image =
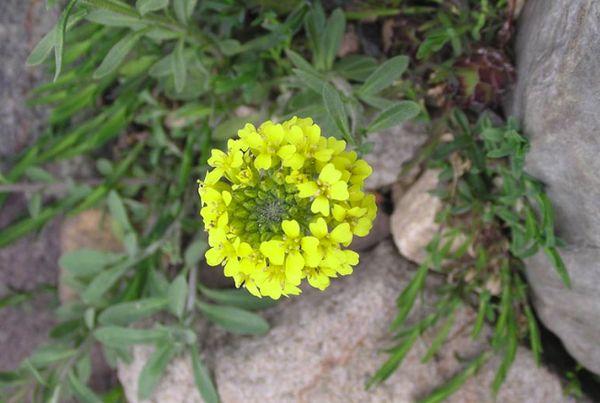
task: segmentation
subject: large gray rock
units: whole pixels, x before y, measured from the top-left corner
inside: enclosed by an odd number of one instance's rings
[[[547,184],[547,190],[556,208],[557,234],[567,242],[561,252],[573,281],[572,289],[566,289],[560,282],[547,258],[540,254],[529,261],[527,274],[534,291],[536,309],[543,323],[559,336],[570,353],[582,364],[600,375],[600,175],[600,48],[600,3],[596,0],[529,0],[523,10],[517,41],[517,57],[518,81],[509,110],[521,120],[525,132],[531,140],[531,150],[527,158],[527,171]]]
[[[448,338],[449,342],[432,361],[424,365],[420,360],[431,342],[432,335],[427,334],[417,341],[399,370],[380,386],[368,391],[364,389],[364,384],[386,359],[380,350],[390,345],[389,325],[396,311],[394,301],[413,273],[414,266],[399,256],[391,242],[384,242],[371,252],[363,254],[361,263],[353,275],[336,281],[324,292],[309,289],[301,296],[284,302],[267,313],[274,328],[264,337],[238,337],[227,343],[205,345],[205,351],[211,354],[217,386],[223,403],[285,402],[413,402],[463,368],[457,357],[471,358],[487,345],[483,337],[475,342],[470,339],[468,325],[476,315],[471,308],[461,308]],[[529,350],[519,349],[516,360],[496,400],[503,402],[565,402],[558,377],[536,365]],[[189,361],[184,356],[172,364],[151,402],[200,402],[199,396],[194,391]],[[454,402],[494,402],[489,388],[499,360],[495,358],[450,399]],[[120,365],[119,376],[128,397],[135,401],[136,382],[142,367],[150,352],[148,348],[135,348],[133,365]],[[431,302],[434,297],[436,284],[429,283],[424,300]],[[427,303],[416,308],[411,320],[421,317],[429,308]],[[222,340],[221,335],[213,335],[211,340]]]
[[[366,140],[373,143],[373,150],[363,157],[373,168],[373,174],[365,180],[365,187],[370,190],[378,189],[382,187],[389,186],[396,182],[401,171],[403,164],[411,160],[416,154],[421,146],[424,144],[428,137],[422,126],[415,124],[406,123],[369,135]]]

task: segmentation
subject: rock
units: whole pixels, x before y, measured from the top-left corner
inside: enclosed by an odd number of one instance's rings
[[[369,190],[373,190],[393,184],[397,180],[403,165],[414,157],[419,149],[425,142],[428,136],[420,126],[411,124],[404,124],[376,133],[371,134],[367,137],[367,141],[372,142],[374,146],[372,151],[363,157],[373,168],[374,173],[366,179],[365,186]]]
[[[153,395],[150,399],[142,400],[138,398],[138,378],[147,360],[154,350],[151,346],[138,345],[133,347],[132,352],[133,360],[128,366],[119,361],[118,370],[118,376],[121,383],[123,385],[125,394],[129,403],[188,403],[203,402],[194,382],[194,377],[189,356],[179,356],[172,360],[167,369],[163,377],[157,386]]]
[[[468,324],[475,318],[475,312],[470,308],[462,308],[457,312],[455,324],[449,335],[448,343],[432,361],[422,365],[421,359],[433,337],[429,333],[417,341],[400,368],[384,383],[368,391],[364,390],[364,384],[386,359],[380,350],[390,345],[389,325],[395,314],[395,299],[408,282],[415,267],[399,256],[391,242],[384,242],[371,252],[363,254],[361,263],[353,275],[337,280],[327,291],[307,290],[302,296],[288,300],[267,312],[273,327],[264,337],[235,337],[230,343],[206,346],[205,351],[213,353],[215,379],[223,403],[283,402],[412,402],[453,376],[463,366],[456,357],[474,357],[486,344],[484,337],[474,342],[470,338]],[[560,380],[545,369],[536,367],[530,351],[519,348],[515,362],[497,399],[503,402],[563,402]],[[160,384],[151,402],[199,402],[200,398],[192,391],[193,383],[189,361],[184,357],[170,365],[167,376]],[[489,387],[499,360],[495,359],[480,370],[479,374],[452,397],[453,402],[493,402]],[[119,368],[119,375],[129,398],[150,349],[134,348],[134,365]],[[436,283],[432,280],[425,291],[425,301],[433,301]],[[420,317],[430,308],[428,304],[416,308],[409,321]]]
[[[358,252],[366,251],[378,244],[390,235],[390,217],[379,205],[377,214],[374,220],[372,229],[366,237],[355,237],[352,242],[349,248]]]
[[[396,200],[394,211],[391,218],[391,231],[395,243],[401,254],[413,262],[420,263],[424,261],[426,257],[425,248],[439,229],[439,224],[435,222],[436,214],[441,210],[442,204],[441,200],[429,193],[437,187],[439,171],[435,170],[427,170],[419,177],[413,185]]]
[[[32,47],[52,25],[56,16],[45,11],[45,1],[1,0],[0,5],[0,93],[0,121],[2,125],[0,132],[0,171],[4,172],[10,160],[41,132],[39,128],[43,122],[43,111],[28,108],[25,104],[26,94],[40,78],[41,70],[33,71],[25,69],[25,61]],[[9,246],[0,249],[0,283],[14,289],[30,291],[44,284],[55,284],[57,275],[58,237],[59,223],[52,223],[39,233],[30,235]],[[0,343],[2,350],[0,357],[0,371],[12,370],[38,345],[47,339],[47,332],[54,325],[53,298],[49,293],[43,293],[23,305],[0,309]],[[12,196],[0,210],[0,229],[26,211],[26,200],[20,196]]]
[[[600,170],[600,78],[600,2],[593,0],[531,0],[526,3],[521,16],[516,48],[518,79],[512,102],[507,109],[519,118],[532,146],[526,161],[526,170],[547,184],[547,190],[556,210],[557,233],[567,244],[561,251],[573,283],[571,289],[566,289],[557,277],[549,261],[541,254],[527,261],[527,275],[533,289],[535,306],[543,323],[560,337],[568,351],[583,365],[593,372],[600,374],[600,254],[600,179],[597,174]]]
[[[85,211],[78,215],[65,220],[62,227],[60,236],[61,252],[64,253],[71,252],[80,249],[91,249],[110,252],[122,252],[122,244],[114,234],[111,225],[111,219],[109,214],[98,209]],[[64,279],[65,273],[61,267],[59,281],[59,297],[62,302],[73,300],[76,296],[75,292],[65,283]]]
[[[3,127],[0,137],[0,167],[10,157],[15,155],[28,145],[30,141],[40,133],[45,122],[43,110],[31,108],[25,105],[26,96],[33,86],[40,81],[42,74],[42,69],[29,69],[25,66],[25,62],[30,52],[43,35],[50,30],[56,18],[55,12],[47,12],[43,1],[3,0],[0,5],[0,56],[2,60],[2,69],[0,69],[0,96],[2,100],[0,107],[0,117]]]

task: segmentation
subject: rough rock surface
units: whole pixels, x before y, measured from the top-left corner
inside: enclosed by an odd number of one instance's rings
[[[1,0],[0,5],[0,89],[0,121],[2,125],[0,132],[0,169],[5,168],[9,162],[9,158],[25,147],[38,133],[43,120],[43,112],[28,108],[24,103],[28,91],[40,77],[40,70],[29,70],[25,68],[25,61],[31,49],[51,26],[56,17],[45,11],[45,1]],[[10,289],[31,290],[42,284],[56,282],[58,250],[58,223],[53,223],[37,235],[29,236],[9,247],[0,249],[0,299]],[[13,370],[27,354],[47,337],[47,330],[53,325],[53,297],[46,293],[18,307],[11,307],[0,310],[0,370]],[[24,211],[25,202],[22,197],[11,197],[0,211],[0,229]]]
[[[404,124],[376,133],[369,135],[366,140],[373,143],[373,149],[371,153],[367,154],[364,158],[373,167],[374,173],[365,181],[365,187],[370,190],[376,189],[393,184],[397,180],[403,165],[414,157],[419,148],[423,145],[427,138],[427,135],[420,126],[411,124]]]
[[[525,133],[530,137],[531,147],[526,166],[527,171],[547,184],[547,189],[556,209],[558,235],[567,242],[561,252],[573,281],[571,290],[563,287],[545,256],[539,255],[529,261],[527,274],[535,295],[535,306],[543,323],[559,336],[570,353],[582,364],[600,375],[600,237],[600,137],[600,21],[600,2],[593,0],[529,0],[522,13],[517,41],[517,59],[518,81],[509,110],[521,120]]]
[[[427,170],[420,176],[410,188],[395,200],[395,208],[391,218],[390,228],[395,243],[401,254],[412,261],[420,263],[426,259],[426,252],[425,248],[439,229],[439,225],[435,221],[436,214],[440,211],[442,204],[440,199],[428,193],[435,189],[438,183],[438,170]]]
[[[415,267],[399,256],[391,242],[384,242],[371,252],[363,254],[362,263],[353,275],[337,281],[324,293],[309,289],[302,297],[286,301],[267,313],[274,328],[265,337],[236,337],[229,343],[205,347],[213,356],[215,379],[223,402],[412,402],[453,375],[462,367],[455,356],[471,357],[480,351],[485,341],[471,341],[467,324],[474,319],[475,313],[467,307],[459,311],[447,346],[428,364],[419,362],[431,341],[431,335],[423,336],[407,356],[403,365],[387,382],[369,391],[364,391],[364,384],[383,362],[385,357],[378,351],[390,344],[388,326],[395,313],[394,299],[407,283]],[[559,380],[545,369],[536,367],[531,355],[526,349],[520,349],[515,362],[496,400],[504,402],[564,402]],[[197,402],[201,399],[193,390],[193,381],[189,361],[181,357],[169,367],[167,377],[160,382],[152,402]],[[452,402],[493,402],[489,388],[499,361],[493,360],[451,398]],[[120,364],[119,377],[129,398],[135,403],[136,382],[141,369],[151,350],[146,348],[136,348],[131,366]],[[432,299],[434,284],[430,284],[425,299]],[[415,310],[413,320],[428,308],[424,306]]]

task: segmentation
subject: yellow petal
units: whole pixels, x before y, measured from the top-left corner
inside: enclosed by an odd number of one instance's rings
[[[342,222],[346,216],[346,209],[340,205],[335,203],[332,209],[332,214],[336,221]]]
[[[211,248],[206,251],[205,256],[207,264],[211,266],[216,266],[220,264],[223,260],[224,258],[224,254],[222,249],[220,248]]]
[[[329,194],[332,199],[337,200],[346,200],[349,198],[349,194],[347,186],[347,183],[342,181],[338,181],[331,185],[329,190]]]
[[[325,237],[327,235],[328,231],[327,225],[325,220],[323,218],[319,217],[315,222],[309,224],[309,228],[311,233],[316,237],[320,239]]]
[[[223,163],[227,156],[224,152],[218,149],[212,149],[211,152],[211,156],[207,161],[208,165],[215,167],[221,166],[222,162]]]
[[[335,241],[335,242],[339,242],[345,245],[349,245],[352,240],[352,234],[349,223],[343,223],[338,225],[332,230],[330,235],[331,239]]]
[[[254,164],[255,168],[259,170],[262,169],[269,169],[271,166],[272,161],[271,160],[271,155],[270,155],[266,153],[260,153],[256,158],[254,162]]]
[[[318,161],[323,162],[327,162],[331,159],[333,152],[333,150],[327,149],[323,149],[316,151],[314,154],[314,158]]]
[[[304,266],[304,259],[300,253],[296,251],[291,251],[288,255],[286,259],[285,266],[285,271],[286,279],[291,283],[295,285],[299,284],[301,282],[302,274],[302,270]]]
[[[324,166],[319,175],[319,180],[324,183],[333,184],[340,180],[342,173],[335,169],[334,164],[329,163]]]
[[[322,254],[318,247],[319,243],[318,239],[312,236],[308,236],[303,238],[301,242],[301,246],[304,253],[305,264],[310,267],[317,267],[322,259]]]
[[[295,220],[283,220],[282,223],[282,228],[284,232],[287,236],[291,238],[295,238],[299,237],[300,233],[300,228],[298,222]]]
[[[262,149],[264,145],[264,140],[261,135],[256,132],[250,132],[242,139],[247,142],[250,147],[254,149]]]
[[[293,145],[286,145],[281,147],[280,147],[277,153],[277,154],[283,161],[290,159],[294,154],[297,148]]]
[[[310,197],[314,195],[318,192],[319,188],[315,182],[310,181],[310,182],[301,183],[297,185],[297,188],[299,192],[297,197],[303,198]]]
[[[261,127],[262,131],[265,135],[268,142],[273,145],[279,145],[284,140],[285,134],[283,128],[281,124],[273,124],[272,122],[269,122]]]
[[[313,202],[311,205],[311,211],[316,214],[317,213],[321,213],[323,216],[328,217],[329,215],[329,201],[326,197],[322,196],[318,196]]]
[[[329,285],[330,281],[329,277],[320,272],[316,272],[313,274],[308,276],[308,280],[309,284],[313,287],[321,290],[322,291],[326,289]]]
[[[265,256],[269,259],[272,264],[279,265],[283,265],[284,261],[284,246],[282,241],[273,240],[267,241],[262,242],[260,246],[260,250],[263,254]]]

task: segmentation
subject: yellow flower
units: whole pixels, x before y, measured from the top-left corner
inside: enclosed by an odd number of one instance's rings
[[[363,192],[364,179],[371,174],[372,168],[353,151],[347,151],[345,141],[322,136],[320,128],[309,118],[294,118],[280,124],[267,121],[258,127],[248,124],[238,131],[239,139],[229,140],[226,151],[212,150],[208,163],[212,168],[200,183],[199,190],[202,207],[200,213],[209,236],[210,249],[206,253],[206,262],[212,266],[222,265],[226,276],[233,278],[237,287],[244,287],[254,295],[275,298],[301,293],[299,286],[304,279],[313,287],[323,290],[328,287],[332,278],[351,273],[358,262],[358,254],[348,248],[354,236],[367,236],[376,213],[375,197]]]

